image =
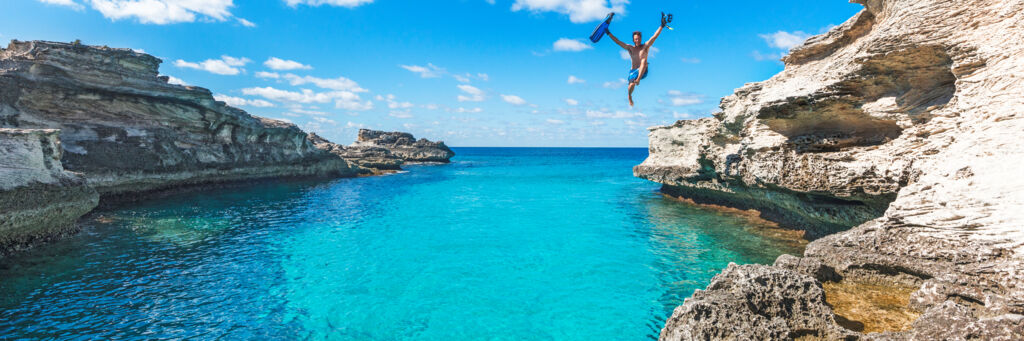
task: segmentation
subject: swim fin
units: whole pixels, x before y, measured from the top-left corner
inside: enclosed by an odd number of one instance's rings
[[[589,39],[594,43],[596,43],[603,38],[607,31],[611,21],[614,15],[614,12],[609,13],[605,20],[595,29]]]

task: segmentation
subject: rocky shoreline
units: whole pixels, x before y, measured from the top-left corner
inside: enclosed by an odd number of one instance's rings
[[[802,257],[783,255],[772,265],[731,265],[674,311],[661,333],[661,340],[726,339],[990,339],[1013,340],[1024,338],[1024,184],[1018,161],[1024,157],[1024,16],[1024,3],[989,0],[960,1],[854,0],[866,8],[845,23],[807,41],[784,58],[785,70],[765,82],[747,84],[722,100],[721,111],[708,118],[650,128],[650,157],[634,169],[634,175],[664,184],[663,192],[697,202],[758,210],[762,217],[805,232],[811,241]],[[870,300],[876,292],[890,288],[889,298]],[[851,302],[863,304],[856,309],[836,302]]]
[[[131,201],[163,191],[201,188],[221,183],[304,177],[350,177],[398,169],[405,160],[419,161],[422,154],[446,161],[454,155],[443,142],[392,140],[387,144],[368,146],[362,135],[413,137],[409,134],[362,131],[355,147],[343,147],[304,131],[290,123],[254,116],[215,100],[207,88],[169,84],[167,77],[158,75],[159,59],[134,50],[42,41],[13,41],[0,52],[0,173],[0,256],[76,231],[74,222],[102,202]],[[382,162],[368,152],[340,155],[337,150],[371,150],[387,159]]]

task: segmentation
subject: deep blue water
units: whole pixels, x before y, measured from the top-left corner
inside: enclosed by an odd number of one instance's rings
[[[553,149],[459,148],[452,165],[408,166],[408,172],[386,176],[314,182],[277,182],[178,195],[89,215],[80,234],[0,261],[0,338],[150,339],[155,338],[218,339],[457,340],[633,340],[654,338],[672,309],[731,261],[739,263],[770,263],[778,254],[799,252],[802,244],[773,235],[772,231],[738,216],[692,207],[656,194],[659,185],[632,177],[631,167],[646,158],[646,149]]]

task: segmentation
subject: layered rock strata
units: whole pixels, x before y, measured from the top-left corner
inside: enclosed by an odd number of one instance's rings
[[[25,42],[13,41],[6,49],[0,50],[0,127],[59,129],[64,152],[61,160],[65,168],[84,174],[88,183],[106,197],[205,183],[293,176],[348,176],[356,174],[357,169],[340,158],[317,148],[307,140],[307,134],[292,124],[253,116],[215,100],[208,89],[170,84],[167,77],[158,76],[159,59],[132,50],[38,41]]]
[[[758,270],[726,270],[676,311],[661,333],[664,340],[730,338],[794,338],[803,336],[856,339],[1024,339],[1024,179],[1020,167],[1024,154],[1024,1],[854,0],[866,8],[845,23],[807,41],[784,58],[785,70],[765,82],[747,84],[722,100],[720,112],[708,118],[651,128],[650,157],[634,169],[634,175],[662,183],[664,192],[698,201],[760,210],[764,217],[804,231],[813,239],[802,259],[780,259],[775,266],[756,266]],[[916,287],[908,305],[922,314],[906,330],[861,334],[857,321],[845,321],[818,298],[819,292],[802,284],[838,280]],[[710,297],[741,300],[744,305],[712,304]],[[782,322],[757,323],[759,316],[781,316]],[[798,304],[791,310],[771,308],[780,301]],[[803,312],[818,315],[815,321],[805,322]],[[818,273],[835,273],[835,277],[820,277]]]
[[[0,255],[6,254],[29,245],[74,231],[74,221],[97,206],[99,199],[97,191],[86,184],[86,180],[82,175],[65,170],[60,163],[61,149],[57,130],[47,129],[18,129],[0,128],[0,196]]]

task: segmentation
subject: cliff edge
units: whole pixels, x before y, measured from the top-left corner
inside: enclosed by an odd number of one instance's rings
[[[774,266],[730,267],[676,310],[661,333],[663,340],[719,338],[795,338],[805,336],[854,339],[1024,338],[1024,178],[1020,168],[1024,153],[1024,2],[987,0],[952,1],[930,0],[854,0],[866,8],[845,23],[807,41],[784,57],[785,70],[765,82],[747,84],[721,100],[721,111],[708,118],[650,128],[650,157],[633,169],[636,176],[662,183],[664,192],[698,201],[755,210],[786,227],[804,230],[812,241],[801,260],[781,257]],[[837,296],[828,291],[835,283],[913,288],[901,305],[914,313],[905,325],[878,329],[838,305],[822,303]],[[745,302],[729,314],[729,300]],[[793,289],[825,284],[826,290]],[[771,311],[784,311],[788,314],[760,316]],[[819,316],[808,322],[805,313]]]

